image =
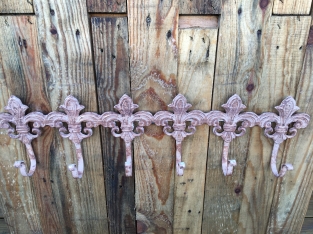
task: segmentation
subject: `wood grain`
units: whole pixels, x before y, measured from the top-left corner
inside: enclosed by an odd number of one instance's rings
[[[226,0],[222,2],[222,11],[220,22],[216,60],[216,65],[213,94],[212,109],[225,111],[221,106],[234,94],[238,94],[249,111],[254,107],[249,105],[250,99],[256,95],[254,88],[257,86],[260,73],[261,39],[263,32],[263,24],[271,13],[272,5],[270,1],[268,5],[257,5],[251,1],[230,1]],[[202,228],[202,233],[240,233],[238,230],[238,224],[241,205],[243,198],[243,192],[245,171],[248,154],[249,139],[251,131],[248,129],[245,135],[233,140],[230,146],[229,159],[236,159],[237,163],[232,176],[224,176],[222,170],[222,162],[223,140],[210,132],[206,180],[204,210]]]
[[[9,14],[16,13],[32,13],[34,12],[33,7],[32,0],[1,0],[0,3],[0,13],[11,13]]]
[[[130,53],[131,89],[135,104],[139,104],[139,109],[150,111],[154,113],[159,110],[165,110],[176,94],[178,43],[177,39],[178,35],[178,0],[166,1],[150,0],[148,1],[138,0],[128,2],[129,35]],[[135,139],[134,144],[135,178],[137,232],[140,233],[150,232],[155,233],[172,233],[173,223],[174,160],[175,158],[175,149],[173,139],[163,133],[162,128],[153,125],[146,128],[145,133],[142,137]]]
[[[306,15],[310,14],[311,10],[312,0],[283,0],[285,1],[279,0],[274,0],[273,10],[273,14],[289,14],[302,15]]]
[[[0,219],[0,234],[9,234],[10,232],[9,228],[7,224],[4,219]]]
[[[6,221],[12,232],[19,232],[24,233],[58,231],[58,219],[56,210],[51,201],[53,201],[53,195],[51,187],[43,182],[43,178],[49,179],[49,148],[53,137],[53,133],[51,129],[45,129],[41,137],[35,140],[32,145],[38,162],[37,169],[32,178],[26,178],[21,176],[19,172],[13,165],[15,160],[24,160],[28,162],[24,145],[10,138],[6,135],[1,134],[1,166],[1,177],[2,189],[1,194]],[[0,17],[0,30],[2,35],[7,35],[0,38],[1,68],[0,66],[1,94],[1,112],[4,108],[11,93],[19,97],[23,102],[29,106],[29,111],[41,111],[45,113],[49,112],[50,108],[46,94],[46,82],[42,79],[43,73],[43,66],[37,39],[37,25],[35,16],[9,16],[5,17]]]
[[[90,111],[97,112],[97,101],[91,48],[90,33],[86,6],[86,2],[82,0],[77,1],[55,0],[47,2],[38,0],[34,0],[34,6],[38,22],[39,42],[41,47],[45,71],[45,78],[49,95],[49,100],[52,110],[57,110],[59,105],[62,104],[66,96],[71,94],[76,97],[85,108],[84,111]],[[71,173],[67,168],[68,164],[76,163],[76,158],[74,146],[68,139],[61,138],[58,133],[55,136],[50,152],[51,166],[51,180],[45,182],[51,184],[55,198],[54,205],[57,207],[60,224],[65,230],[65,232],[84,233],[108,233],[108,226],[106,206],[105,186],[99,127],[93,131],[93,136],[83,141],[82,145],[85,164],[85,171],[82,179],[77,180],[73,179]]]
[[[190,28],[209,28],[214,29],[218,28],[218,17],[216,16],[187,16],[181,15],[183,16],[179,16],[179,18],[178,25],[179,29]]]
[[[182,14],[220,14],[221,12],[221,1],[223,0],[179,0],[179,6],[180,10],[179,13]]]
[[[255,88],[256,95],[250,101],[250,106],[255,106],[252,110],[259,114],[268,111],[275,111],[273,107],[279,105],[284,98],[288,96],[295,96],[295,91],[300,78],[300,74],[303,60],[310,21],[310,17],[298,17],[294,16],[288,17],[278,17],[274,16],[269,18],[265,25],[261,48],[262,57],[260,57],[262,70]],[[240,231],[260,233],[267,233],[268,218],[270,218],[275,188],[282,181],[274,176],[270,168],[270,160],[273,141],[265,137],[261,128],[253,128],[251,132],[249,146],[249,153],[247,161],[247,168],[245,172],[244,188],[243,193],[243,201],[241,207],[239,220],[240,224]],[[279,153],[277,164],[277,168],[281,162],[287,162],[283,158],[283,152],[284,144],[282,144]],[[262,207],[262,209],[257,209],[257,207]]]
[[[313,218],[313,201],[312,196],[311,196],[308,207],[305,217],[308,218]]]
[[[87,4],[88,12],[107,13],[126,13],[126,0],[87,0]]]
[[[179,29],[179,52],[178,75],[177,81],[179,93],[183,94],[192,105],[192,109],[199,109],[206,112],[210,111],[211,107],[211,102],[217,39],[218,29]],[[195,134],[184,139],[182,146],[182,159],[186,164],[186,168],[184,171],[184,176],[175,176],[175,195],[174,218],[174,233],[201,233],[205,182],[206,164],[208,143],[209,127],[206,125],[198,126]]]
[[[93,42],[93,49],[95,60],[95,66],[98,98],[99,112],[112,111],[122,95],[126,93],[130,96],[129,52],[128,54],[128,36],[127,17],[117,18],[109,18],[91,18]],[[120,138],[113,137],[110,129],[101,129],[102,142],[103,148],[103,157],[105,168],[107,202],[110,233],[136,233],[135,216],[135,202],[134,177],[125,177],[124,163],[126,159],[124,141]]]
[[[313,219],[311,218],[305,218],[303,224],[302,228],[300,233],[303,234],[311,234],[313,231]]]
[[[312,137],[313,123],[311,120],[308,127],[298,132],[297,136],[287,141],[284,151],[284,162],[288,162],[293,164],[294,170],[287,174],[283,179],[279,181],[278,185],[275,189],[275,194],[273,200],[268,226],[268,233],[274,233],[278,231],[284,232],[299,233],[305,216],[305,212],[308,206],[312,192],[312,184],[313,180],[312,171],[312,154],[313,150],[312,143],[313,139]],[[313,60],[313,48],[311,44],[308,44],[305,51],[305,46],[302,47],[303,52],[305,52],[305,56],[304,60],[298,60],[301,65],[302,71],[292,76],[294,80],[293,92],[298,105],[300,108],[300,112],[305,112],[312,116],[313,115],[312,104],[312,98],[313,84],[312,80],[313,74],[312,66]],[[311,22],[311,17],[301,18],[302,29],[303,33],[306,32],[305,43]],[[294,44],[295,49],[299,46],[298,41],[295,41]],[[297,24],[298,30],[301,30],[299,23]],[[294,61],[297,61],[297,58],[293,57]],[[298,40],[302,37],[297,37]],[[298,78],[301,73],[300,79]]]

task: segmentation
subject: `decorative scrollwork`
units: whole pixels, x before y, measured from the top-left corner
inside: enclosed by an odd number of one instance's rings
[[[113,106],[120,114],[113,112],[106,112],[100,116],[100,123],[105,127],[110,127],[112,133],[114,137],[120,137],[124,140],[126,149],[125,175],[128,177],[132,175],[132,146],[131,144],[133,139],[143,134],[144,132],[144,126],[148,126],[152,124],[153,118],[152,114],[150,112],[142,111],[137,112],[133,114],[134,110],[139,107],[137,104],[134,104],[131,98],[125,94],[120,98],[118,105]],[[117,124],[118,121],[120,124],[120,128]],[[135,127],[135,123],[137,124]]]
[[[198,110],[194,110],[189,112],[186,111],[193,106],[188,103],[186,99],[182,94],[178,94],[168,106],[173,109],[174,113],[167,111],[161,111],[157,112],[154,116],[154,121],[156,125],[160,126],[164,126],[163,130],[165,134],[173,137],[176,141],[176,172],[178,176],[182,176],[185,168],[185,163],[181,161],[181,154],[182,142],[184,138],[195,133],[196,129],[196,126],[201,125],[205,119],[205,115],[202,111]],[[168,122],[173,122],[172,127]],[[185,123],[189,122],[188,127]]]
[[[113,107],[120,113],[106,112],[101,115],[91,112],[79,113],[85,108],[72,96],[68,96],[60,107],[66,113],[58,112],[52,112],[46,115],[38,112],[33,112],[26,115],[27,106],[22,104],[21,100],[11,95],[6,110],[10,113],[0,113],[0,128],[8,129],[8,133],[10,137],[21,141],[25,144],[30,162],[30,169],[27,173],[25,162],[16,160],[14,166],[18,167],[23,176],[31,176],[36,168],[36,159],[31,144],[32,140],[38,137],[41,132],[40,128],[46,126],[58,128],[61,136],[70,140],[75,144],[77,163],[68,166],[74,178],[82,178],[84,166],[81,144],[82,140],[91,136],[93,132],[92,128],[99,126],[109,127],[114,137],[121,137],[125,143],[126,149],[125,176],[132,176],[132,140],[144,133],[144,126],[149,126],[154,122],[157,126],[162,126],[165,134],[173,137],[176,141],[176,169],[177,175],[182,176],[186,165],[181,160],[183,139],[188,136],[194,134],[198,125],[207,124],[213,127],[213,133],[223,139],[224,143],[222,157],[222,167],[224,175],[231,175],[236,164],[236,160],[228,160],[229,145],[232,140],[245,134],[247,128],[258,125],[264,129],[265,136],[274,139],[271,161],[271,167],[275,176],[283,177],[287,170],[293,170],[292,164],[283,164],[279,174],[276,167],[276,161],[279,145],[287,139],[295,136],[298,129],[306,127],[310,119],[309,115],[304,113],[294,114],[299,108],[292,97],[287,97],[279,106],[275,107],[278,111],[279,115],[270,112],[264,113],[259,116],[252,112],[241,113],[245,106],[239,96],[235,94],[222,106],[227,113],[215,110],[205,113],[199,110],[187,111],[191,106],[183,95],[178,94],[168,106],[173,109],[174,113],[167,111],[159,111],[153,116],[150,112],[142,111],[133,113],[137,106],[128,95],[123,95],[120,99],[118,104]],[[85,127],[81,127],[84,121]]]
[[[26,147],[27,154],[30,160],[30,168],[28,172],[24,161],[15,161],[14,166],[20,169],[20,173],[24,176],[32,176],[36,168],[36,158],[31,144],[32,140],[40,136],[41,132],[39,128],[44,126],[44,114],[37,112],[33,112],[27,115],[24,114],[28,108],[26,105],[23,105],[20,99],[14,96],[11,96],[8,102],[8,105],[4,108],[10,113],[0,113],[0,127],[8,129],[8,133],[11,138],[20,140]],[[28,123],[34,123],[31,130]],[[15,125],[15,129],[11,125],[11,124]]]
[[[241,98],[236,94],[228,99],[227,103],[221,106],[226,110],[226,113],[219,111],[212,111],[206,114],[206,123],[211,126],[213,126],[213,133],[218,136],[221,136],[224,141],[222,157],[222,167],[224,175],[231,175],[233,171],[233,167],[236,166],[236,160],[228,160],[228,154],[230,142],[237,137],[244,135],[246,131],[246,128],[255,126],[258,119],[258,117],[255,113],[251,112],[239,113],[247,107],[242,103]],[[223,122],[223,125],[220,123]]]
[[[82,140],[91,136],[93,132],[90,126],[87,125],[83,130],[84,134],[82,132],[82,122],[87,121],[89,115],[93,115],[94,113],[89,112],[79,115],[80,111],[84,109],[84,106],[80,105],[77,99],[72,96],[68,96],[65,100],[63,105],[60,106],[60,109],[64,110],[66,114],[58,112],[52,112],[47,115],[46,120],[46,125],[53,127],[59,128],[60,135],[64,138],[68,138],[73,142],[75,147],[77,160],[77,164],[70,164],[68,167],[71,172],[74,178],[82,178],[83,173],[84,169],[84,164],[81,143]],[[63,123],[67,123],[67,128],[65,127]]]
[[[305,128],[308,124],[310,120],[310,115],[303,113],[293,114],[300,109],[296,104],[295,100],[291,96],[285,98],[280,105],[275,107],[279,113],[279,115],[269,112],[264,113],[259,116],[259,121],[258,125],[263,128],[265,128],[264,132],[265,136],[274,140],[271,159],[271,167],[273,174],[277,177],[283,177],[288,170],[293,170],[293,166],[288,163],[283,164],[279,173],[276,166],[277,153],[279,149],[279,145],[288,138],[293,138],[296,134],[298,129]],[[277,124],[273,129],[272,123]]]

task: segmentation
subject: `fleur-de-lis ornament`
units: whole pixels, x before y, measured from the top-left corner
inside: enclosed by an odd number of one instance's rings
[[[221,136],[224,141],[222,157],[222,166],[223,172],[225,176],[231,175],[233,171],[233,167],[236,166],[236,160],[228,160],[228,154],[230,142],[237,137],[244,135],[247,127],[252,127],[256,124],[258,117],[255,113],[249,112],[239,113],[247,107],[242,104],[241,98],[236,94],[228,99],[227,103],[221,106],[226,110],[226,113],[219,111],[213,111],[206,113],[206,121],[208,125],[213,126],[213,133],[218,136]],[[225,122],[222,126],[221,122]]]
[[[71,172],[74,178],[82,178],[84,168],[83,153],[82,155],[81,141],[86,138],[90,137],[93,133],[91,127],[87,124],[83,131],[85,134],[82,133],[82,127],[81,123],[88,121],[90,115],[94,115],[94,113],[88,112],[79,115],[80,111],[84,109],[84,106],[80,105],[77,99],[72,96],[68,96],[65,100],[63,105],[59,107],[64,110],[66,114],[59,112],[52,112],[47,115],[46,120],[46,125],[53,127],[59,128],[60,135],[64,138],[68,138],[73,142],[75,147],[77,160],[77,164],[70,164],[68,167]],[[67,123],[67,129],[63,124],[64,122]]]
[[[44,126],[44,114],[37,112],[32,112],[26,115],[25,116],[25,111],[29,108],[25,105],[23,105],[20,99],[14,96],[11,96],[8,102],[8,105],[4,108],[10,113],[0,113],[0,128],[4,128],[8,129],[8,133],[11,138],[20,140],[26,147],[27,154],[30,160],[30,168],[28,172],[24,161],[15,161],[14,166],[20,169],[20,173],[24,176],[32,176],[35,171],[36,167],[36,158],[31,144],[32,140],[40,136],[41,132],[39,128]],[[33,123],[32,131],[30,130],[29,123]],[[15,125],[15,129],[9,124]]]
[[[163,130],[165,134],[173,137],[176,141],[176,172],[178,176],[182,176],[184,172],[185,163],[181,161],[182,147],[182,143],[184,138],[195,133],[196,129],[195,127],[202,124],[205,118],[205,116],[203,112],[199,110],[195,110],[188,112],[187,111],[192,105],[188,103],[186,99],[182,94],[178,94],[168,106],[173,109],[174,113],[167,111],[161,111],[157,112],[154,116],[154,121],[156,125],[160,126],[164,126]],[[171,127],[170,122],[174,122]],[[187,126],[186,122],[189,122],[189,125]]]
[[[124,140],[126,149],[125,173],[127,177],[132,176],[132,140],[136,137],[141,136],[144,132],[144,126],[148,126],[152,124],[153,118],[151,112],[141,111],[133,113],[134,110],[139,107],[137,104],[134,104],[131,98],[125,94],[120,98],[118,105],[113,106],[120,114],[113,112],[106,112],[100,116],[99,120],[101,124],[105,127],[110,127],[112,133],[114,137],[120,137]],[[115,123],[120,122],[120,127]]]
[[[299,128],[305,128],[308,124],[310,120],[310,115],[303,113],[293,114],[300,109],[296,104],[295,100],[291,96],[285,98],[280,105],[275,107],[278,111],[279,115],[269,112],[264,113],[259,116],[259,121],[258,125],[263,128],[265,128],[264,132],[265,136],[274,140],[271,159],[271,167],[273,174],[277,177],[283,177],[288,170],[293,170],[293,166],[288,163],[283,164],[279,173],[276,166],[276,159],[280,144],[287,139],[295,136]],[[275,128],[272,127],[272,123],[276,124]]]

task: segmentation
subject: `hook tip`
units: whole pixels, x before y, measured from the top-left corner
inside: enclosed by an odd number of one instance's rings
[[[25,165],[25,162],[23,161],[15,161],[14,166],[14,167],[19,168],[20,168]]]
[[[184,170],[186,166],[184,162],[179,162],[177,165],[177,175],[179,176],[183,176],[184,172]]]
[[[132,175],[132,163],[131,162],[127,162],[126,160],[125,165],[125,173],[126,177],[131,177]]]
[[[72,173],[73,178],[78,179],[82,178],[82,173],[80,173],[78,172],[76,164],[70,164],[68,167],[68,168]]]

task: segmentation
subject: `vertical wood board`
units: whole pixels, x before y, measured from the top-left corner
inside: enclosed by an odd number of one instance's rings
[[[251,110],[250,103],[250,99],[256,94],[254,89],[258,81],[260,70],[260,60],[261,54],[260,49],[263,30],[263,22],[270,16],[272,4],[269,1],[266,5],[258,4],[252,1],[229,1],[222,1],[217,53],[216,58],[216,64],[213,94],[212,109],[226,111],[221,107],[232,95],[237,94],[241,97],[243,102],[247,107],[246,111]],[[250,128],[244,135],[233,140],[230,145],[228,159],[236,159],[237,165],[234,169],[232,176],[224,176],[222,169],[222,162],[223,142],[222,138],[213,134],[211,129],[209,140],[208,159],[207,164],[205,194],[204,209],[202,228],[202,233],[236,233],[238,230],[238,223],[243,195],[244,180],[250,133]]]
[[[93,49],[95,60],[95,67],[99,108],[99,114],[108,111],[112,111],[118,102],[120,97],[124,94],[130,95],[130,82],[129,65],[128,42],[128,38],[127,17],[120,18],[91,18],[93,42]],[[106,183],[106,190],[109,224],[110,233],[136,233],[135,218],[135,210],[134,177],[126,177],[124,165],[126,152],[124,142],[121,138],[117,138],[112,135],[111,129],[101,129],[101,133],[104,165],[106,169],[105,171]]]
[[[280,180],[278,185],[275,190],[267,231],[270,233],[276,233],[277,231],[297,233],[300,232],[305,216],[306,210],[312,194],[312,184],[313,180],[312,171],[313,170],[312,163],[313,148],[312,143],[313,140],[312,135],[313,124],[311,120],[307,128],[299,130],[297,134],[294,138],[289,139],[284,150],[284,161],[293,164],[294,170],[289,172],[284,178]],[[313,84],[312,80],[313,74],[312,66],[313,58],[313,49],[312,44],[309,40],[307,47],[305,47],[307,37],[311,23],[311,17],[300,17],[303,30],[307,34],[304,34],[304,40],[297,37],[298,40],[304,41],[302,49],[305,54],[304,63],[303,60],[299,61],[302,71],[297,73],[297,76],[293,76],[293,79],[297,78],[293,91],[297,104],[300,108],[299,112],[303,112],[308,113],[311,117],[313,116],[312,105],[312,101]],[[298,41],[295,41],[294,47],[299,46]],[[302,30],[299,26],[297,30]],[[292,58],[296,62],[296,58]],[[300,78],[297,77],[302,74]]]
[[[193,105],[191,109],[199,109],[205,112],[211,111],[211,102],[213,82],[218,29],[199,29],[179,29],[179,52],[178,75],[177,81],[179,93],[183,94],[187,99],[189,103]],[[174,218],[174,233],[201,233],[205,181],[206,165],[208,141],[209,129],[207,125],[198,126],[195,134],[184,139],[182,146],[182,160],[186,165],[183,176],[175,176],[175,195]]]
[[[254,83],[255,87],[255,95],[250,101],[250,105],[254,111],[258,114],[268,111],[277,113],[274,107],[280,104],[283,99],[288,96],[294,96],[299,80],[303,60],[310,21],[309,17],[283,17],[271,16],[265,24],[261,47],[261,65],[262,69],[257,83]],[[251,130],[249,145],[249,154],[247,160],[247,168],[245,172],[245,176],[243,192],[243,199],[241,207],[239,221],[240,225],[239,232],[247,232],[262,233],[267,232],[268,218],[270,214],[275,188],[282,181],[274,176],[271,170],[270,165],[271,154],[273,143],[272,139],[266,138],[263,129],[256,127]],[[282,143],[277,158],[277,169],[282,161],[286,162],[283,158],[284,143]]]
[[[48,92],[52,110],[57,110],[59,105],[63,103],[67,95],[72,95],[76,97],[85,108],[83,111],[88,111],[97,112],[97,102],[95,78],[94,77],[89,25],[86,6],[86,2],[82,0],[76,1],[51,1],[47,2],[34,0],[34,7],[38,22],[39,41],[42,51]],[[51,174],[55,199],[55,203],[58,208],[60,220],[65,228],[66,232],[91,233],[108,233],[104,175],[99,127],[94,129],[92,137],[83,140],[82,145],[85,168],[83,178],[77,180],[73,178],[71,173],[67,168],[68,165],[77,162],[74,146],[68,139],[63,139],[57,132],[50,151],[51,165]]]
[[[178,1],[162,1],[152,0],[146,1],[138,0],[128,2],[129,35],[130,55],[131,89],[134,102],[139,105],[139,109],[153,112],[154,113],[159,110],[166,110],[168,104],[170,104],[176,93],[178,43],[177,39],[178,35]],[[152,125],[145,129],[145,134],[134,141],[135,181],[137,232],[140,233],[148,232],[163,233],[172,233],[173,223],[173,208],[174,170],[175,151],[173,139],[163,133],[162,128]]]
[[[6,216],[6,220],[12,232],[41,232],[48,231],[47,224],[51,230],[58,230],[56,211],[53,205],[44,201],[44,195],[47,200],[53,200],[53,195],[50,187],[42,183],[41,172],[44,172],[48,163],[49,148],[53,135],[51,130],[46,128],[41,138],[34,140],[32,144],[37,158],[38,163],[37,170],[32,178],[23,177],[18,170],[13,165],[15,160],[24,160],[28,166],[29,160],[26,153],[25,146],[20,142],[11,138],[4,133],[7,131],[2,129],[1,140],[1,185],[1,199]],[[36,18],[33,16],[2,16],[0,19],[0,32],[7,36],[0,39],[0,57],[1,65],[0,69],[1,103],[1,111],[3,111],[11,94],[14,94],[30,107],[30,111],[41,110],[45,112],[49,112],[50,108],[45,91],[47,86],[42,78],[43,71],[42,68],[42,62],[38,45],[37,36]],[[49,220],[50,224],[45,223],[45,219]],[[43,215],[43,210],[49,217]]]

